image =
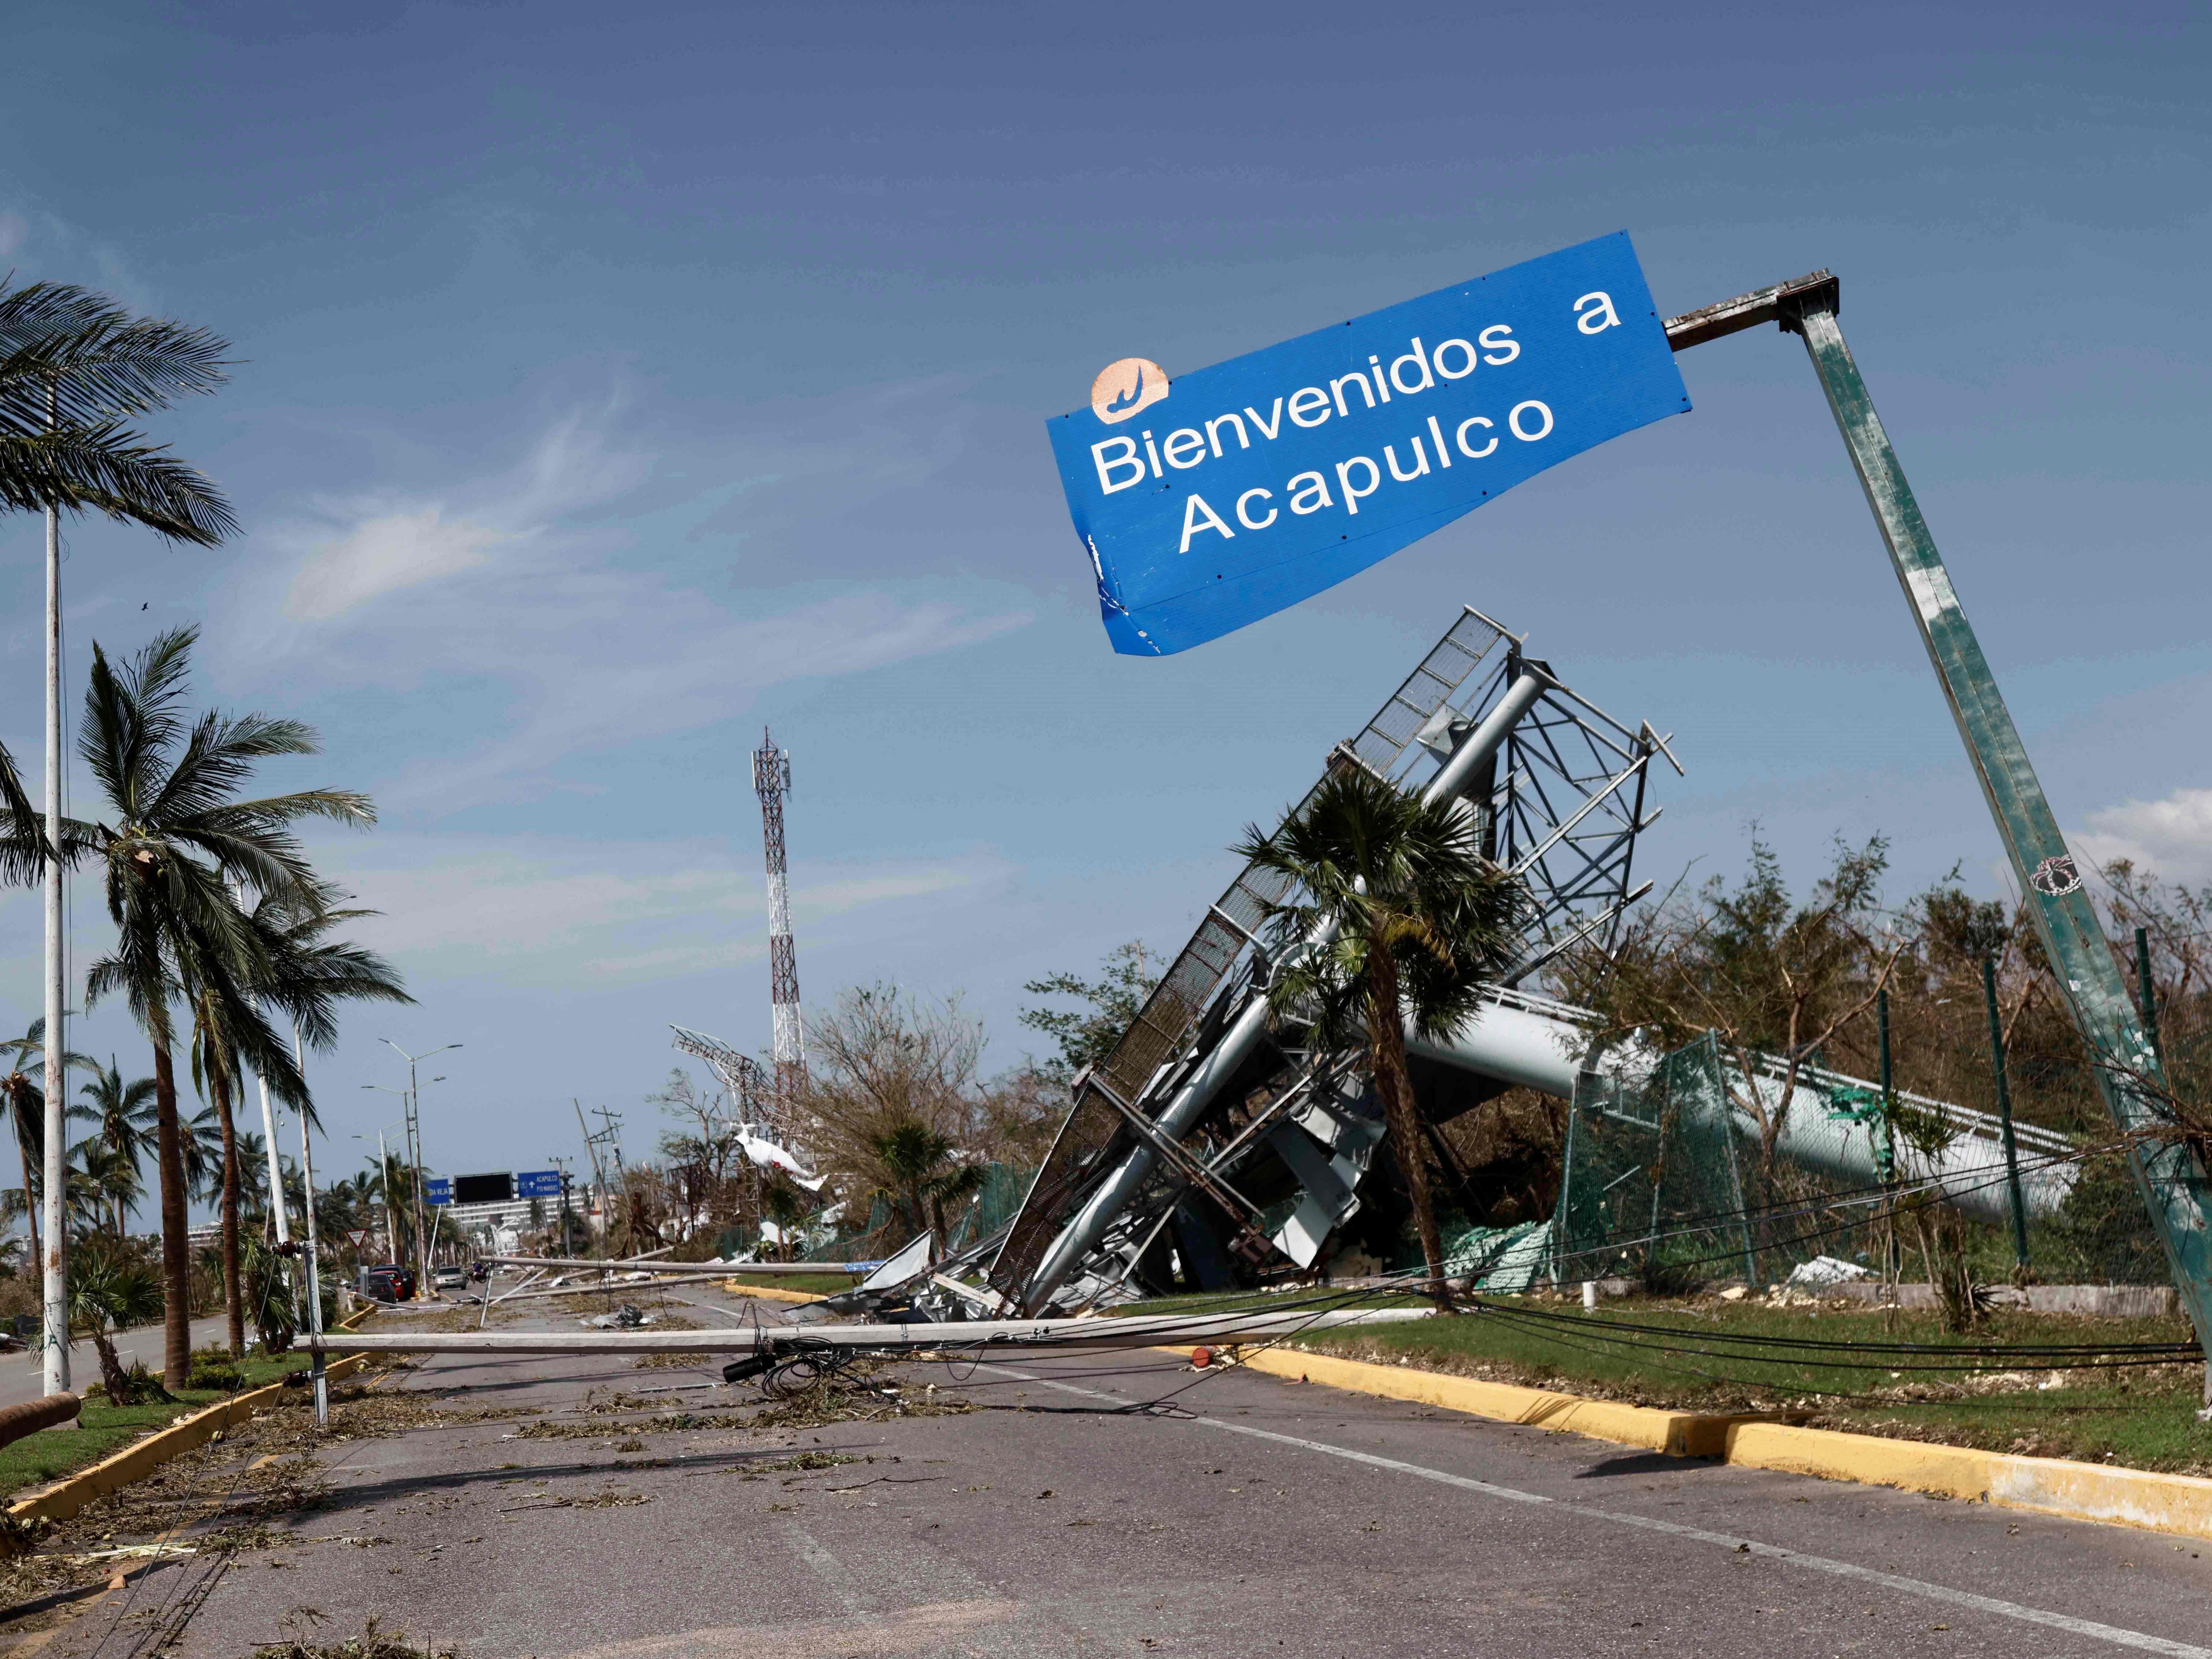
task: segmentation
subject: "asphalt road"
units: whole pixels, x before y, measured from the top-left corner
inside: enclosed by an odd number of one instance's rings
[[[26,1350],[0,1358],[0,1407],[35,1399],[44,1395],[42,1357],[35,1335]],[[120,1332],[116,1339],[118,1356],[126,1369],[136,1360],[143,1361],[150,1370],[160,1373],[165,1360],[163,1327],[158,1323]],[[100,1380],[97,1354],[88,1340],[71,1344],[72,1386],[80,1393]],[[196,1348],[226,1340],[225,1317],[221,1312],[191,1322],[191,1344]]]
[[[370,1615],[474,1659],[930,1655],[1492,1656],[2008,1656],[2212,1653],[2212,1547],[2154,1534],[1674,1459],[1235,1372],[1200,1380],[1164,1354],[909,1369],[908,1379],[982,1410],[775,1433],[713,1429],[518,1440],[519,1419],[445,1425],[329,1449],[338,1481],[329,1505],[279,1524],[295,1544],[161,1569],[67,1626],[49,1653],[122,1659],[182,1623],[177,1655],[233,1659],[280,1635],[290,1608],[319,1608],[325,1641],[356,1632]],[[712,1373],[633,1369],[626,1360],[438,1357],[403,1385],[444,1406],[512,1406],[583,1424],[586,1393],[698,1383]],[[652,1396],[673,1407],[712,1407],[732,1395],[708,1390]],[[810,1470],[788,1465],[810,1452],[860,1460]]]

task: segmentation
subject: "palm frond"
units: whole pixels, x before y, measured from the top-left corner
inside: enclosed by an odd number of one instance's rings
[[[0,293],[0,408],[21,398],[43,416],[52,386],[54,409],[63,422],[77,423],[162,409],[181,396],[210,393],[226,382],[228,343],[211,331],[163,319],[136,318],[105,296],[73,285],[40,283]]]
[[[212,548],[239,528],[234,513],[219,487],[194,467],[118,422],[94,426],[28,431],[11,430],[0,422],[0,507],[21,511],[95,512],[152,530],[166,538]]]

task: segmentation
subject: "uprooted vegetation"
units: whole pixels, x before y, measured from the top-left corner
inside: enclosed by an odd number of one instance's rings
[[[336,1542],[374,1543],[352,1536],[301,1537],[280,1531],[282,1518],[311,1513],[328,1501],[332,1482],[315,1455],[322,1447],[398,1434],[422,1426],[484,1421],[526,1414],[513,1407],[438,1406],[421,1396],[382,1389],[374,1376],[331,1388],[330,1426],[316,1426],[307,1389],[289,1390],[271,1407],[88,1505],[72,1518],[10,1522],[0,1565],[0,1605],[18,1608],[53,1597],[53,1605],[10,1621],[14,1632],[36,1628],[40,1620],[68,1615],[73,1595],[104,1586],[133,1557],[223,1553],[241,1549]],[[341,1646],[326,1650],[352,1658],[404,1651],[419,1659],[421,1648]],[[386,1632],[377,1638],[388,1643],[401,1639]],[[304,1646],[297,1650],[319,1655],[326,1650]]]

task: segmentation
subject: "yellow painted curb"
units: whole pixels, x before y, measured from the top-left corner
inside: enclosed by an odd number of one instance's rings
[[[732,1279],[724,1282],[723,1287],[727,1292],[746,1297],[798,1304],[811,1304],[827,1299],[822,1296],[773,1287],[748,1285],[739,1279]]]
[[[1436,1372],[1272,1348],[1240,1358],[1243,1368],[1284,1378],[1430,1405],[1490,1419],[1571,1432],[1676,1455],[1713,1458],[1737,1466],[1875,1485],[2052,1515],[2212,1539],[2212,1479],[1981,1450],[1800,1426],[1769,1414],[1727,1415],[1668,1412]]]
[[[197,1413],[8,1506],[11,1519],[65,1519],[109,1492],[142,1479],[161,1464],[204,1444],[233,1424],[243,1424],[284,1392],[285,1385],[281,1382],[240,1394]],[[332,1382],[367,1366],[368,1356],[356,1353],[327,1364],[325,1376]],[[340,1322],[339,1328],[351,1330],[374,1310],[364,1309]]]
[[[60,1519],[72,1516],[100,1497],[144,1477],[160,1465],[205,1443],[234,1424],[244,1424],[286,1391],[282,1382],[234,1395],[184,1419],[39,1492],[9,1505],[10,1517]],[[333,1362],[325,1367],[325,1377],[335,1380],[366,1365],[367,1356],[354,1354]]]
[[[1431,1405],[1498,1420],[1581,1434],[1680,1456],[1717,1458],[1726,1455],[1729,1431],[1736,1426],[1776,1420],[1767,1414],[1720,1415],[1667,1411],[1441,1373],[1277,1349],[1255,1352],[1240,1359],[1245,1368],[1285,1378]]]

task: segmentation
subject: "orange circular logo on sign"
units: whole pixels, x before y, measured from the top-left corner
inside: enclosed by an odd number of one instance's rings
[[[1091,406],[1097,416],[1104,423],[1115,423],[1127,419],[1169,395],[1170,379],[1156,362],[1138,356],[1119,360],[1100,371],[1091,388]]]

